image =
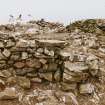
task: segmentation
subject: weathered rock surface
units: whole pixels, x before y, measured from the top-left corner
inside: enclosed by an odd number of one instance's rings
[[[29,89],[30,87],[30,80],[25,77],[18,77],[17,79],[17,83],[22,87],[25,89]]]
[[[18,98],[18,96],[14,87],[10,87],[12,88],[7,88],[2,92],[0,92],[0,99],[3,100],[9,100]]]
[[[81,84],[79,90],[81,94],[90,94],[94,92],[94,85],[90,84],[92,83],[87,83],[85,84]]]
[[[73,72],[80,72],[88,70],[88,66],[82,62],[70,63],[72,62],[67,61],[65,62],[64,63],[64,67],[70,71]]]
[[[100,102],[102,96],[103,96],[105,88],[105,35],[104,28],[105,20],[95,20],[89,19],[91,20],[78,21],[69,25],[65,27],[60,24],[56,23],[57,24],[53,23],[45,22],[43,19],[39,21],[33,21],[25,23],[22,23],[3,25],[0,26],[0,89],[1,99],[12,99],[16,96],[13,89],[8,90],[7,87],[9,86],[16,87],[19,91],[24,90],[25,92],[19,93],[20,97],[19,100],[26,96],[25,102],[31,102],[31,96],[36,100],[34,101],[40,101],[36,104],[43,105],[78,105],[81,103],[80,105],[84,105],[81,101],[86,102],[86,105],[91,105],[89,102],[93,103],[96,102],[95,105]],[[27,93],[25,89],[31,90],[40,88],[40,86],[45,89],[55,89],[55,91],[59,91],[63,90],[64,94],[58,97],[54,97],[54,94],[48,91],[48,94],[41,91],[39,98],[34,92],[30,95],[22,95],[26,92]],[[68,91],[67,95],[65,91]]]

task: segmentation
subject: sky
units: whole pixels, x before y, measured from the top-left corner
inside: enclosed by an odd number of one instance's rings
[[[20,14],[22,14],[23,21],[24,20],[26,20],[34,18],[35,19],[39,19],[43,18],[48,21],[52,21],[59,22],[66,24],[70,23],[72,21],[90,18],[105,18],[105,0],[0,0],[0,23],[4,23],[8,21],[10,17],[8,16],[11,14],[15,17],[16,17]],[[27,16],[29,15],[30,13],[32,17]]]

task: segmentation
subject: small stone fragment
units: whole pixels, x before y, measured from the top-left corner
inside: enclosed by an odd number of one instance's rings
[[[31,68],[40,68],[41,67],[41,63],[37,60],[39,59],[29,59],[26,61],[26,65]]]
[[[25,65],[25,63],[21,62],[17,62],[14,64],[14,68],[15,67],[19,69],[23,68]]]
[[[0,48],[4,48],[4,46],[3,42],[0,42]]]
[[[39,34],[39,30],[36,28],[30,28],[26,31],[26,34],[32,35],[31,34],[33,35],[34,33],[35,35]]]
[[[45,59],[41,59],[39,60],[42,64],[46,64],[47,62],[47,60]]]
[[[51,72],[47,72],[49,73],[39,73],[40,78],[44,78],[44,79],[49,81],[52,82],[53,76]]]
[[[75,83],[66,83],[62,82],[61,85],[61,89],[64,91],[69,91],[74,90],[74,92],[77,88],[77,84]]]
[[[80,72],[85,71],[89,69],[87,65],[83,62],[74,62],[72,63],[68,61],[67,61],[65,62],[64,63],[64,67],[69,70],[75,72]]]
[[[65,105],[79,105],[79,104],[76,97],[74,93],[68,92],[70,93],[66,93],[64,96],[65,101],[64,99],[64,101]]]
[[[28,77],[32,78],[37,77],[37,73],[27,73],[27,77]]]
[[[94,91],[94,85],[93,85],[90,83],[86,83],[84,84],[80,84],[79,90],[81,94],[92,94]]]
[[[80,72],[80,73],[71,72],[65,69],[63,75],[63,82],[68,82],[66,83],[71,82],[76,82],[77,83],[82,81],[86,81],[88,79],[89,75],[88,73],[84,73]]]
[[[5,57],[0,51],[0,60],[6,59],[5,58]]]
[[[29,81],[37,83],[41,83],[42,81],[40,78],[36,77],[37,78],[33,78]]]
[[[15,46],[15,42],[11,41],[13,40],[8,40],[6,44],[6,46],[7,48]]]
[[[10,58],[10,59],[14,61],[19,60],[20,56],[20,54],[16,53],[18,54],[12,54]]]
[[[0,86],[3,85],[4,87],[5,83],[1,78],[0,81]]]
[[[0,70],[0,77],[6,78],[4,77],[6,77]]]
[[[61,80],[61,75],[62,75],[60,70],[57,70],[54,75],[54,78],[56,82],[60,82]]]
[[[5,77],[10,77],[11,75],[11,73],[7,70],[3,70],[2,72]]]
[[[31,48],[37,47],[36,46],[35,40],[29,40],[28,43]]]
[[[22,59],[27,59],[28,57],[28,53],[26,52],[22,52]]]
[[[30,85],[30,80],[25,77],[17,77],[17,81],[20,86],[25,89],[29,89],[31,84]]]
[[[49,50],[46,48],[45,47],[44,52],[45,54],[50,56],[54,56],[54,51],[53,50]]]
[[[43,48],[38,48],[37,51],[39,53],[43,53],[44,52]]]
[[[5,57],[9,57],[11,54],[12,53],[8,50],[6,49],[5,48],[3,52],[2,52]]]
[[[70,51],[62,50],[60,52],[60,56],[65,58],[68,57],[74,58],[72,53]]]
[[[17,81],[16,77],[9,77],[6,82],[8,85],[13,85],[17,83]]]
[[[24,48],[28,47],[28,41],[22,39],[20,40],[16,43],[16,47],[22,48],[20,47]]]
[[[55,63],[49,63],[48,66],[48,71],[56,71],[57,70],[57,66],[59,66]]]
[[[16,91],[17,90],[13,87],[9,88],[7,88],[2,92],[0,92],[0,99],[3,100],[9,100],[18,98]]]

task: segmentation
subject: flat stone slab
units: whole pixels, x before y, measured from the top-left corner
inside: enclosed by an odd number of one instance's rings
[[[68,44],[66,41],[56,40],[36,40],[36,43],[40,46],[46,46],[59,47],[63,47]]]
[[[80,62],[72,63],[68,61],[67,61],[65,62],[64,63],[64,67],[70,71],[75,72],[80,72],[85,71],[89,69],[87,65],[83,62]]]

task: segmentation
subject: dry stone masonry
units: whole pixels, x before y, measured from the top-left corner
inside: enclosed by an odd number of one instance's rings
[[[47,82],[53,84],[53,88],[56,83],[59,88],[58,92],[54,93],[56,98],[60,98],[63,94],[67,102],[63,100],[59,105],[84,105],[84,100],[88,103],[92,97],[93,101],[96,100],[97,104],[101,101],[101,95],[104,95],[105,85],[105,33],[103,29],[105,24],[105,20],[94,20],[90,19],[85,21],[78,21],[69,25],[66,27],[58,23],[50,23],[43,20],[37,21],[32,21],[25,23],[20,23],[4,25],[0,25],[0,92],[0,99],[14,99],[18,97],[13,87],[17,86],[18,88],[27,89],[32,89],[33,83],[46,84]],[[47,103],[45,104],[36,104],[39,105],[51,105]],[[87,101],[83,98],[87,96]],[[59,96],[59,90],[62,93]],[[79,104],[82,100],[83,104]],[[73,104],[71,101],[69,100],[73,100]],[[68,92],[70,93],[63,93]],[[59,104],[54,104],[57,105]],[[94,105],[96,104],[91,104]]]

